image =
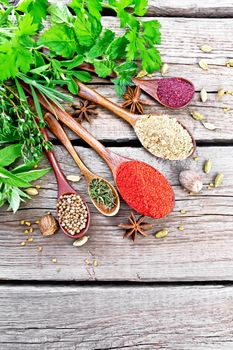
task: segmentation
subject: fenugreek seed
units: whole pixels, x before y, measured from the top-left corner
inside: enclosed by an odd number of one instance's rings
[[[66,179],[72,182],[78,182],[82,179],[81,178],[80,176],[73,175],[69,175],[65,178],[68,178]]]
[[[52,260],[51,260],[53,263],[57,263],[57,259],[56,258],[52,258]]]
[[[211,170],[212,166],[212,164],[211,160],[207,159],[209,160],[205,161],[204,166],[204,171],[207,175]]]
[[[210,45],[206,44],[202,45],[200,49],[201,49],[202,52],[206,53],[210,53],[213,49]]]
[[[163,76],[168,72],[169,68],[168,64],[164,63],[161,68],[161,75]]]
[[[233,95],[233,91],[229,90],[228,91],[227,89],[226,94],[230,95]]]
[[[156,233],[155,236],[157,238],[163,238],[167,236],[169,232],[170,231],[163,229],[165,230],[162,230]]]
[[[30,231],[26,230],[25,229],[24,234],[28,234],[29,232]]]
[[[215,178],[214,181],[214,185],[215,187],[219,187],[222,183],[223,182],[224,174],[223,173],[219,173]]]
[[[216,126],[214,124],[207,122],[202,122],[203,126],[207,129],[212,131],[216,130]]]
[[[198,64],[199,64],[200,68],[202,68],[204,70],[208,70],[208,63],[204,60],[200,60]]]
[[[43,248],[42,246],[38,246],[37,248],[39,252],[42,252]]]
[[[184,231],[184,227],[183,226],[179,226],[181,227],[178,227],[179,232],[180,231]]]
[[[180,211],[181,214],[186,214],[186,210],[182,209]]]
[[[31,226],[31,222],[29,221],[25,221],[25,225],[27,226]]]
[[[25,189],[25,191],[28,195],[33,196],[39,195],[37,194],[39,193],[38,190],[35,188],[29,188]]]
[[[40,189],[42,187],[39,185],[34,186],[38,189]]]
[[[225,90],[221,88],[222,89],[219,89],[216,96],[216,100],[219,101],[220,101],[226,92]]]
[[[198,160],[199,162],[199,157],[197,156],[196,156],[192,159],[197,162]]]
[[[26,240],[30,243],[33,242],[34,239],[33,238],[29,238]]]
[[[142,78],[146,76],[147,76],[148,73],[146,72],[148,71],[142,70],[137,74],[136,78],[137,77],[138,78]]]
[[[23,219],[21,222],[21,225],[24,225],[25,223],[25,221]]]
[[[207,91],[203,88],[200,93],[201,100],[204,104],[208,99],[208,96]]]
[[[31,227],[29,230],[30,234],[31,233],[33,232],[33,228]]]
[[[233,59],[231,59],[226,62],[227,67],[233,67]]]
[[[38,225],[40,222],[39,220],[36,220],[35,223],[36,224]]]
[[[61,268],[59,268],[56,270],[58,274],[59,273],[61,272]]]
[[[35,164],[34,169],[37,169],[38,167],[38,165],[36,165]]]
[[[93,261],[93,266],[96,267],[98,266],[98,261],[96,260]]]
[[[194,111],[190,113],[192,114],[191,115],[193,118],[194,119],[198,121],[201,121],[205,119],[205,118],[201,113]]]
[[[21,242],[20,244],[21,246],[25,246],[27,244],[25,242]]]
[[[226,113],[230,111],[230,107],[224,107],[223,109],[224,113]]]
[[[80,247],[87,243],[87,242],[89,238],[89,236],[82,236],[84,237],[77,239],[78,240],[74,241],[73,246],[78,247]]]

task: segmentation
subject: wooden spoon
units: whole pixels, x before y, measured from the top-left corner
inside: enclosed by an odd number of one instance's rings
[[[149,79],[148,80],[136,78],[132,78],[132,81],[144,91],[156,100],[162,105],[170,109],[181,109],[186,107],[190,102],[194,96],[195,92],[195,88],[192,82],[188,80],[181,77],[175,77],[171,78],[167,78]],[[158,95],[158,91],[159,83],[169,81],[176,81],[174,80],[179,80],[183,83],[185,84],[189,84],[192,90],[188,99],[186,98],[185,100],[185,92],[183,98],[180,97],[182,96],[179,96],[181,100],[183,99],[184,103],[179,106],[172,106],[167,103],[162,102]],[[167,92],[168,94],[172,92],[171,91],[170,88]]]
[[[160,154],[153,152],[148,148],[144,144],[144,142],[138,131],[137,126],[142,119],[148,119],[154,117],[162,117],[158,115],[137,115],[130,112],[120,107],[116,104],[110,101],[98,93],[94,90],[83,84],[77,81],[76,81],[78,85],[79,89],[78,95],[83,98],[87,99],[106,108],[126,121],[132,126],[134,127],[135,132],[143,146],[150,152],[154,155],[160,158],[164,158]],[[167,155],[164,159],[175,160],[179,160],[187,158],[193,154],[196,148],[196,143],[194,138],[187,128],[181,123],[177,121],[183,129],[185,129],[189,135],[191,139],[192,146],[185,156],[181,158],[174,156]],[[166,147],[161,142],[160,146],[161,148]]]
[[[76,239],[81,237],[84,236],[89,228],[90,222],[90,212],[87,204],[85,201],[69,184],[61,170],[59,165],[56,159],[54,152],[45,150],[46,155],[51,164],[52,167],[56,177],[58,186],[58,201],[61,196],[67,194],[76,194],[80,196],[81,198],[86,207],[88,215],[86,224],[85,228],[81,230],[78,234],[72,235],[66,231],[64,227],[62,226],[60,220],[59,223],[60,227],[62,230],[68,237]],[[43,134],[46,140],[48,140],[48,136],[46,130],[44,129],[40,129]]]
[[[87,143],[100,155],[107,164],[112,172],[113,176],[119,192],[123,198],[130,207],[134,209],[138,212],[143,215],[150,216],[154,218],[160,218],[165,216],[169,214],[172,210],[174,206],[174,193],[171,187],[167,181],[164,176],[155,169],[142,161],[138,161],[141,165],[142,168],[149,167],[151,171],[153,171],[155,175],[159,174],[160,179],[164,182],[165,186],[160,189],[160,197],[166,198],[168,195],[170,199],[169,202],[169,206],[167,207],[166,212],[153,214],[148,213],[147,208],[143,208],[139,210],[137,206],[131,202],[127,201],[125,197],[121,187],[119,187],[117,182],[118,176],[118,170],[128,162],[134,162],[132,159],[121,156],[107,149],[65,111],[60,108],[54,103],[50,99],[49,101],[45,100],[43,96],[37,91],[36,91],[39,102],[49,111],[54,114],[66,125]],[[132,178],[128,178],[126,175],[125,180],[125,184],[124,184],[126,188],[132,186]],[[30,94],[32,94],[31,90],[28,85],[23,82],[20,83],[26,91]],[[143,191],[140,199],[142,204],[147,202],[147,198],[143,196]],[[156,208],[160,208],[162,204],[160,200],[156,205]],[[143,178],[143,174],[138,173],[138,176]],[[149,184],[144,184],[144,186],[149,186]]]
[[[71,155],[78,166],[81,172],[84,176],[86,181],[87,189],[91,200],[96,209],[102,214],[106,216],[113,216],[117,214],[119,210],[120,206],[120,200],[117,192],[110,182],[103,178],[95,174],[88,169],[85,165],[80,158],[78,154],[72,145],[67,135],[62,127],[52,114],[46,112],[44,119],[47,123],[51,131],[60,141],[66,148]],[[115,206],[111,209],[106,208],[105,206],[95,201],[90,195],[90,183],[94,180],[100,180],[106,183],[110,187],[113,194],[115,198]]]

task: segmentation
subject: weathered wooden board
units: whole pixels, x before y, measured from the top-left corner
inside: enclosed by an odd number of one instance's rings
[[[189,107],[182,110],[171,111],[166,109],[143,93],[142,98],[147,104],[144,109],[146,113],[155,113],[168,114],[177,118],[192,132],[197,141],[218,142],[233,141],[233,125],[232,121],[233,115],[233,96],[225,95],[220,103],[216,101],[216,93],[209,93],[209,100],[205,103],[201,103],[199,93],[196,93],[194,100],[191,103]],[[137,138],[132,127],[112,113],[102,108],[98,108],[98,117],[93,119],[91,125],[86,122],[82,125],[87,128],[98,140],[124,142],[130,140],[137,140]],[[123,104],[123,99],[117,98],[114,90],[111,85],[93,85],[92,87],[101,94],[119,105]],[[193,120],[190,114],[191,111],[197,111],[201,113],[206,117],[206,121],[213,123],[218,128],[214,131],[207,130],[200,122]],[[231,112],[224,113],[223,108],[227,106],[231,108]],[[77,139],[76,135],[70,132],[69,135],[71,139]],[[75,111],[66,104],[66,108],[69,113]],[[78,98],[74,100],[78,105]]]
[[[176,350],[230,350],[233,345],[232,334],[233,290],[232,286],[226,287],[222,285],[174,287],[151,286],[142,288],[133,286],[110,287],[42,286],[4,286],[0,287],[0,312],[1,349],[8,350],[73,350],[77,349],[84,350],[136,349],[143,350],[159,349]]]
[[[191,16],[200,17],[228,17],[233,16],[233,4],[232,0],[226,0],[219,2],[216,0],[207,0],[201,3],[197,0],[180,0],[176,2],[172,0],[149,0],[148,2],[149,6],[148,11],[148,15],[155,16],[163,16],[176,17],[174,16],[187,17]],[[56,0],[50,0],[50,3],[56,3]],[[69,3],[69,1],[65,0],[60,0],[65,3]]]
[[[187,161],[183,163],[158,161],[140,148],[123,148],[119,147],[112,149],[123,155],[127,155],[137,159],[141,159],[153,165],[166,174],[176,193],[176,205],[173,213],[168,217],[162,220],[158,220],[155,229],[151,231],[151,236],[146,239],[140,238],[134,243],[129,240],[122,240],[123,231],[117,227],[119,223],[125,222],[130,210],[124,203],[119,213],[115,218],[107,218],[102,216],[91,207],[92,218],[89,233],[90,238],[87,244],[79,249],[72,246],[72,240],[64,236],[61,232],[50,238],[42,238],[37,229],[33,235],[34,241],[23,247],[19,244],[27,238],[24,234],[24,228],[20,224],[21,219],[34,221],[46,211],[54,211],[56,200],[56,186],[54,177],[52,173],[43,178],[40,183],[42,187],[39,196],[25,206],[15,215],[1,209],[0,216],[0,254],[1,260],[0,279],[21,280],[99,280],[162,281],[233,280],[233,252],[231,248],[233,241],[233,165],[232,161],[233,147],[202,147],[198,149],[200,159],[198,164],[193,160]],[[190,196],[178,186],[178,174],[181,168],[191,166],[200,170],[206,158],[213,159],[213,171],[207,176],[203,176],[205,187],[200,195]],[[91,150],[80,148],[80,153],[86,163],[92,170],[105,177],[110,179],[110,174],[106,167]],[[79,173],[73,162],[63,148],[55,147],[55,151],[64,173],[68,175]],[[222,172],[226,175],[223,184],[219,189],[207,190],[206,185],[212,181],[217,172]],[[163,228],[169,229],[169,237],[160,240],[154,238],[153,233]],[[86,198],[84,179],[74,185]],[[98,265],[95,269],[92,265],[94,259],[98,260]],[[37,251],[38,245],[44,247],[42,254]],[[179,214],[181,209],[187,209],[186,215]],[[57,264],[52,263],[52,257],[57,257]],[[185,229],[182,233],[177,229],[183,225]],[[90,267],[85,264],[86,258],[90,261]]]

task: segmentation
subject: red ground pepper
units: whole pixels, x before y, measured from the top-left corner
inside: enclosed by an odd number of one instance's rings
[[[157,94],[159,98],[160,101],[164,104],[172,108],[180,108],[184,106],[189,102],[190,102],[194,95],[195,91],[193,85],[187,81],[183,79],[179,78],[167,78],[165,79],[161,79],[158,81],[158,85]]]
[[[139,161],[129,161],[121,164],[117,170],[116,183],[119,191],[122,197],[129,206],[143,215],[155,218],[160,218],[164,217],[170,213],[174,206],[174,193],[166,178],[158,171],[146,163]]]

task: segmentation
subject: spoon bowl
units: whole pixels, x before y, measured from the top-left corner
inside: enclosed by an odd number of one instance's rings
[[[49,127],[51,132],[55,135],[66,148],[71,155],[78,166],[79,166],[80,170],[84,176],[86,181],[87,190],[90,198],[95,208],[102,214],[106,216],[114,216],[118,213],[120,206],[120,200],[117,192],[113,185],[108,181],[102,177],[99,176],[91,172],[82,161],[70,141],[66,133],[60,124],[51,113],[45,113],[44,119],[47,123]],[[93,180],[100,180],[107,184],[110,188],[115,198],[114,204],[115,204],[113,208],[109,209],[104,205],[98,202],[91,197],[90,192],[90,185]]]
[[[175,77],[171,78],[146,79],[132,78],[132,80],[136,86],[138,86],[144,91],[156,100],[162,105],[167,108],[172,109],[182,109],[186,107],[191,101],[194,96],[195,92],[195,88],[192,82],[184,78],[180,77]],[[174,101],[177,96],[178,92],[176,89],[171,87],[173,83],[178,83],[180,88],[179,91],[179,97],[182,102],[180,105],[174,105]],[[160,87],[164,85],[166,91],[162,91],[166,94],[166,100],[172,101],[170,104],[162,100],[159,95]],[[188,88],[186,94],[180,91],[182,86]]]
[[[88,206],[86,202],[79,193],[72,188],[66,179],[60,168],[60,167],[56,159],[54,152],[45,150],[46,155],[54,171],[57,180],[58,188],[58,197],[57,202],[58,204],[61,197],[61,196],[66,195],[75,194],[79,196],[86,207],[87,213],[87,220],[85,228],[84,228],[78,233],[73,235],[68,232],[62,225],[62,224],[59,218],[59,225],[62,230],[64,234],[71,238],[75,239],[80,238],[84,236],[88,230],[90,225],[90,212]],[[47,133],[45,129],[41,129],[42,132],[46,140],[49,140],[48,137]],[[58,208],[57,210],[57,215],[58,213]]]

